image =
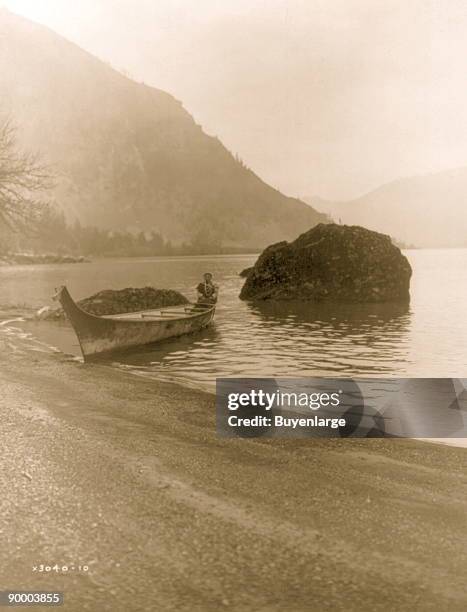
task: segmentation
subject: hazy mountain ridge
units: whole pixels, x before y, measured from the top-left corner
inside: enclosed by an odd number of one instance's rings
[[[315,197],[303,198],[317,209],[328,214],[337,222],[362,225],[370,229],[386,233],[407,244],[412,244],[419,247],[456,247],[467,246],[467,166],[447,171],[399,179],[384,185],[356,199],[345,202],[334,202]]]
[[[21,144],[40,151],[59,177],[52,197],[63,209],[68,220],[110,229],[155,230],[175,243],[190,241],[260,247],[278,240],[295,238],[302,230],[325,220],[324,216],[297,199],[287,197],[266,184],[227,150],[218,139],[207,135],[175,98],[164,92],[129,79],[88,53],[44,27],[0,9],[0,107],[18,123]]]

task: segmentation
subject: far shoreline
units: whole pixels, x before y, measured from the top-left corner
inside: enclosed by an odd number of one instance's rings
[[[58,265],[90,263],[98,261],[128,259],[132,260],[165,259],[190,259],[197,258],[206,259],[224,257],[257,257],[261,254],[262,250],[255,250],[236,251],[226,251],[211,253],[180,253],[150,254],[98,254],[80,255],[34,254],[4,255],[0,257],[0,268],[28,265]],[[467,250],[467,246],[455,246],[451,245],[443,246],[411,246],[405,247],[399,247],[402,252],[413,251],[442,251],[446,250],[455,251]]]

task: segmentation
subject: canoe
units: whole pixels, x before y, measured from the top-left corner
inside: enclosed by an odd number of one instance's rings
[[[186,304],[187,305],[113,315],[97,316],[86,312],[75,303],[65,286],[57,289],[55,297],[60,303],[76,334],[85,360],[90,360],[94,357],[99,357],[115,351],[119,351],[142,345],[160,342],[167,339],[193,333],[206,327],[212,322],[215,312],[215,305]]]

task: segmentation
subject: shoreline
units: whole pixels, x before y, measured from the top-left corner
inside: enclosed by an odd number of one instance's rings
[[[235,257],[259,257],[260,251],[231,252],[204,254],[190,254],[182,253],[160,254],[140,254],[136,255],[128,254],[102,255],[68,255],[46,254],[33,255],[27,254],[16,254],[0,256],[0,267],[9,267],[29,265],[59,265],[89,263],[97,261],[130,259],[131,260],[139,259],[144,260],[151,259],[176,259],[180,258],[185,259],[208,259],[224,257],[228,258]]]
[[[308,611],[311,600],[318,609],[352,610],[464,610],[467,604],[467,589],[459,568],[466,560],[467,454],[463,449],[408,440],[247,440],[216,437],[214,398],[207,393],[140,377],[112,368],[81,363],[66,356],[12,348],[0,337],[0,366],[4,495],[0,522],[8,546],[3,548],[0,575],[4,584],[66,590],[66,610],[139,610],[148,604],[165,611],[274,610]],[[33,574],[32,565],[42,562],[88,564],[89,572]],[[20,546],[13,559],[11,548]]]
[[[163,376],[161,373],[151,374],[141,370],[136,366],[127,365],[109,360],[110,361],[99,364],[103,367],[123,372],[149,382],[152,381],[156,384],[160,383],[179,386],[182,389],[190,390],[207,394],[214,398],[216,397],[216,388],[215,383],[211,385],[193,382],[191,379],[179,377],[172,375]],[[28,328],[22,330],[28,335],[28,339],[33,343],[45,348],[49,349],[51,353],[60,354],[64,358],[84,365],[83,357],[62,349],[38,337]],[[441,444],[459,448],[467,448],[467,438],[404,438],[426,443]],[[5,324],[12,322],[24,323],[36,322],[35,318],[30,316],[29,310],[22,311],[11,309],[8,314],[13,318],[3,319],[0,316],[0,327]],[[7,311],[0,311],[5,317]]]

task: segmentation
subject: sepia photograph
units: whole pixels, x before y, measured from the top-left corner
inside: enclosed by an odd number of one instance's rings
[[[0,0],[0,482],[0,606],[71,612],[430,612],[467,611],[467,142],[467,3],[455,0]]]

